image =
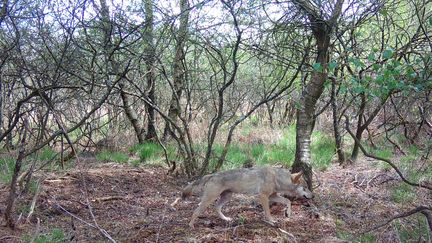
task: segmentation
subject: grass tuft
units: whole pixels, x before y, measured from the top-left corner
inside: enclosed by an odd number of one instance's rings
[[[96,158],[100,161],[102,161],[106,162],[111,161],[119,163],[127,163],[129,158],[127,154],[120,152],[115,152],[104,150],[96,154]]]
[[[416,197],[416,195],[414,191],[413,192],[413,187],[405,183],[401,183],[392,190],[391,198],[392,200],[393,201],[397,203],[408,203],[413,202]]]
[[[26,242],[45,243],[59,243],[68,241],[63,230],[62,229],[54,228],[49,233],[43,234],[38,235],[34,241],[32,240],[33,236],[29,235],[25,235],[22,239],[23,242],[28,243]]]
[[[15,161],[13,158],[7,157],[2,157],[4,158],[0,158],[0,182],[7,184],[9,184],[10,183],[12,179],[12,175],[14,170],[15,165]]]
[[[311,149],[312,159],[312,165],[313,167],[318,169],[319,170],[325,170],[331,164],[333,156],[335,155],[336,147],[334,140],[330,136],[322,134],[323,133],[317,132],[313,132],[312,137]]]

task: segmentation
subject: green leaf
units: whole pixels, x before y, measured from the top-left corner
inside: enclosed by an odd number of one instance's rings
[[[372,65],[373,70],[376,71],[380,70],[381,66],[382,65],[376,63]]]
[[[382,16],[387,16],[388,12],[387,9],[382,9],[380,12],[380,14],[384,15]]]
[[[429,18],[429,25],[432,26],[432,16],[430,17]]]
[[[339,64],[335,61],[330,61],[332,62],[328,63],[328,67],[330,71],[334,71],[334,70],[338,65]]]
[[[349,57],[349,61],[354,64],[357,68],[362,67],[364,67],[365,66],[363,62],[358,58],[355,58],[351,57],[350,59]]]
[[[323,70],[321,63],[314,63],[312,66],[315,71],[318,72],[322,72]]]
[[[375,60],[375,52],[374,54],[373,52],[368,55],[368,60],[372,62],[373,61]]]
[[[353,91],[356,93],[361,93],[365,91],[365,88],[364,87],[359,85],[359,86],[354,87]]]
[[[391,48],[388,49],[383,52],[383,57],[384,59],[388,59],[392,57],[394,52]]]

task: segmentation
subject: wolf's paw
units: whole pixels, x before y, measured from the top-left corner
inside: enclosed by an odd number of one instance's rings
[[[233,221],[233,219],[229,217],[224,217],[223,220],[231,222],[229,221]]]
[[[273,219],[267,219],[263,221],[274,227],[275,226],[277,225],[277,221]]]

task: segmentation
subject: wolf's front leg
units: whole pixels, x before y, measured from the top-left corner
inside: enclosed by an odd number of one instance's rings
[[[194,224],[199,215],[215,200],[215,197],[212,195],[204,195],[201,200],[198,207],[194,212],[192,216],[192,218],[189,224],[190,228],[194,229]]]
[[[291,217],[291,201],[288,199],[284,197],[280,196],[276,193],[274,194],[272,194],[269,199],[271,202],[275,202],[283,204],[286,206],[285,211],[285,216],[287,217]]]
[[[277,222],[271,216],[269,205],[269,196],[267,195],[261,195],[259,196],[260,202],[264,210],[264,213],[267,220],[271,225],[273,225]]]

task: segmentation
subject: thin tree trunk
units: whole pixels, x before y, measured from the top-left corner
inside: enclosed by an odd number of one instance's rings
[[[363,128],[362,121],[364,115],[364,111],[366,106],[366,98],[364,93],[360,93],[361,98],[361,102],[358,116],[357,117],[357,122],[356,137],[358,141],[361,141],[362,134],[364,130]],[[357,160],[359,151],[359,144],[356,142],[355,141],[351,155],[351,159],[350,157],[351,162],[355,162]]]
[[[313,130],[315,122],[315,107],[324,89],[324,84],[328,77],[327,70],[327,66],[329,59],[329,51],[330,37],[333,29],[336,25],[342,10],[343,0],[339,0],[335,3],[332,15],[329,20],[325,20],[320,17],[319,9],[307,2],[298,0],[297,3],[304,12],[305,10],[310,22],[310,27],[316,40],[317,54],[315,63],[320,64],[321,69],[314,69],[309,82],[303,89],[299,103],[301,107],[297,110],[296,145],[296,149],[295,160],[292,167],[293,172],[303,170],[308,187],[312,190],[312,172],[310,147],[311,139],[311,134]]]
[[[369,116],[369,118],[363,123],[364,112],[366,105],[367,100],[365,95],[366,94],[362,93],[362,101],[358,117],[356,136],[357,140],[355,141],[353,149],[351,156],[351,161],[354,162],[357,160],[359,149],[359,143],[356,141],[361,141],[362,135],[363,133],[371,123],[378,114],[390,96],[390,93],[385,96],[380,102],[380,103]]]
[[[120,88],[121,88],[120,93],[123,103],[123,108],[128,119],[131,123],[133,127],[139,143],[144,143],[145,139],[143,135],[144,134],[144,130],[140,124],[138,117],[134,109],[133,108],[128,96],[124,90],[123,91],[124,86],[123,84],[119,84]]]
[[[180,114],[180,100],[183,92],[185,80],[186,79],[185,74],[186,71],[184,67],[185,52],[184,50],[185,44],[188,38],[188,34],[189,16],[190,9],[188,0],[180,0],[180,8],[181,12],[180,19],[180,23],[176,40],[175,55],[173,63],[173,74],[172,95],[170,103],[168,112],[168,116],[172,121],[176,122],[177,118]],[[171,128],[169,123],[166,123],[163,136],[165,140],[169,138],[173,132]]]
[[[337,97],[336,90],[336,79],[332,79],[331,103],[333,114],[333,126],[335,141],[336,146],[336,150],[338,157],[338,161],[340,165],[344,164],[345,162],[345,157],[343,151],[342,145],[342,141],[339,128],[339,118],[338,120],[339,115],[337,111],[338,111],[337,102],[336,95]]]
[[[156,104],[155,87],[155,54],[154,39],[153,35],[154,29],[153,4],[153,0],[145,0],[144,3],[145,7],[146,21],[144,39],[146,47],[146,67],[147,69],[146,78],[148,90],[148,99],[154,104]],[[152,140],[156,141],[156,137],[155,116],[155,111],[153,107],[149,105],[146,105],[146,110],[148,117],[147,133],[144,140]]]
[[[14,204],[17,196],[17,181],[21,168],[23,158],[24,160],[25,154],[25,147],[27,132],[26,128],[27,124],[26,120],[21,129],[21,136],[22,136],[20,145],[19,149],[19,153],[17,159],[15,163],[14,172],[12,177],[9,195],[7,202],[7,206],[4,215],[6,223],[6,226],[12,228],[12,230],[15,226],[15,223],[12,215],[13,211]]]

